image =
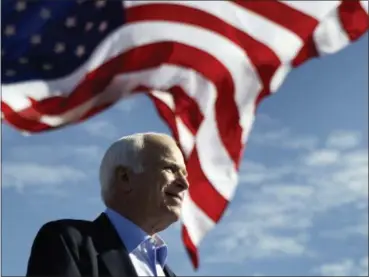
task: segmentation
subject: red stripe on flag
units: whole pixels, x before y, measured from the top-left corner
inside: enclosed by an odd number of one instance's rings
[[[40,124],[36,121],[27,118],[34,118],[34,114],[41,115],[45,115],[58,116],[72,109],[76,108],[92,98],[102,94],[108,84],[116,74],[125,73],[158,67],[164,63],[170,63],[169,59],[174,48],[175,43],[169,42],[167,43],[151,44],[135,48],[114,58],[87,75],[83,82],[78,85],[75,90],[65,97],[60,96],[47,98],[33,103],[30,107],[18,112],[14,112],[10,107],[3,109],[4,117],[9,123],[19,129],[34,132],[38,132],[55,128],[55,127],[44,124]],[[178,57],[179,63],[186,60],[186,52]],[[152,53],[163,53],[160,55],[152,55]],[[201,118],[201,115],[197,115],[196,118]],[[202,122],[198,122],[194,126],[198,125]],[[185,50],[190,48],[185,46]],[[77,121],[81,120],[78,117]]]
[[[171,129],[172,135],[178,143],[179,137],[176,123],[175,119],[175,115],[171,109],[162,101],[154,96],[154,95],[150,93],[146,95],[150,96],[149,97],[153,102],[157,109],[159,116],[167,123],[169,128]],[[183,154],[183,151],[179,144],[179,146],[182,151]]]
[[[292,62],[292,66],[295,67],[297,67],[301,65],[308,60],[315,57],[318,57],[319,55],[318,51],[317,51],[315,42],[313,36],[311,36],[306,42],[301,49]]]
[[[115,104],[117,102],[109,102],[111,103],[107,103],[97,106],[96,106],[91,109],[78,120],[78,122],[82,122],[90,118],[91,118],[96,115]]]
[[[23,131],[34,132],[40,132],[45,130],[50,129],[50,126],[39,121],[38,121],[40,117],[39,116],[35,117],[29,117],[27,112],[29,111],[36,114],[37,113],[32,111],[32,107],[19,112],[15,111],[8,105],[5,102],[1,101],[1,110],[4,116],[3,121],[12,126],[18,129]]]
[[[369,20],[368,15],[361,5],[359,1],[354,1],[342,1],[338,9],[338,12],[341,23],[351,41],[355,41],[367,31],[369,26]]]
[[[175,114],[182,120],[185,125],[191,132],[195,136],[204,118],[202,113],[197,103],[193,98],[189,97],[183,89],[178,86],[176,86],[170,89],[173,96],[175,104]]]
[[[276,70],[280,64],[280,60],[271,49],[240,30],[212,15],[202,11],[184,6],[171,4],[153,4],[131,7],[127,13],[127,21],[134,22],[150,20],[162,20],[189,24],[202,27],[213,31],[227,38],[244,49],[253,64],[256,68],[260,76],[268,94],[270,81]],[[219,93],[216,105],[216,117],[222,140],[234,162],[237,167],[241,156],[242,140],[241,142],[242,131],[241,126],[229,133],[229,127],[234,122],[238,122],[239,117],[234,99],[234,93],[230,93],[230,89],[226,87],[222,87],[218,92],[224,92],[228,91],[228,93]],[[233,82],[229,82],[232,86],[232,91],[234,90],[233,86]],[[225,120],[225,111],[228,118],[228,120]],[[235,141],[240,142],[236,147]],[[188,57],[194,58],[189,53]],[[212,65],[208,65],[210,70]],[[229,108],[224,108],[225,104]]]
[[[188,180],[190,184],[189,193],[191,198],[196,204],[201,209],[215,222],[219,220],[228,203],[211,185],[202,171],[199,161],[196,148],[195,147],[186,163],[188,174]],[[163,120],[167,121],[174,137],[178,142],[178,133],[172,110],[168,106],[151,94],[149,96],[154,102],[159,114]],[[185,226],[182,226],[182,238],[187,252],[195,269],[197,269],[199,265],[198,250],[190,238]]]
[[[188,233],[186,226],[183,225],[182,228],[182,239],[185,245],[186,245],[186,249],[188,254],[189,255],[195,269],[197,269],[199,265],[198,251],[196,247],[193,243]]]
[[[191,198],[198,206],[202,210],[216,223],[221,217],[228,203],[215,189],[208,180],[202,170],[196,147],[194,148],[186,163],[188,174],[188,180],[190,184],[189,191]],[[173,111],[164,103],[153,95],[149,93],[149,96],[153,101],[159,113],[163,120],[167,121],[175,139],[178,141],[178,132]]]
[[[173,48],[168,62],[183,65],[201,73],[209,79],[217,86],[218,94],[216,102],[216,119],[221,139],[233,161],[237,164],[240,158],[242,127],[238,124],[239,116],[234,97],[235,93],[232,77],[222,63],[207,53],[194,48],[185,47],[178,43],[173,43]],[[207,13],[180,5],[162,4],[150,4],[142,6],[136,6],[128,9],[126,15],[127,21],[131,23],[134,22],[153,20],[170,21],[198,26],[212,30],[228,37],[233,33],[233,40],[239,41],[235,33],[236,29],[217,18]],[[174,62],[177,56],[182,58]],[[222,79],[218,78],[222,75]]]
[[[165,122],[166,121],[170,120],[169,126],[176,134],[173,133],[173,135],[179,142],[179,136],[177,127],[175,117],[181,118],[183,122],[195,136],[201,123],[203,119],[203,116],[196,102],[184,92],[182,88],[177,86],[173,86],[166,93],[172,94],[175,105],[175,110],[173,111],[164,103],[160,99],[156,98],[153,94],[149,94],[150,99],[154,102],[159,114]],[[133,90],[133,92],[141,92],[145,91],[149,92],[151,88],[144,86],[140,85]]]
[[[191,197],[198,206],[215,222],[219,220],[228,203],[214,188],[207,179],[202,171],[196,148],[195,148],[187,161],[187,169],[189,174],[188,179],[191,185],[189,191]],[[173,52],[178,54],[178,62],[176,55],[173,55],[169,63],[177,64],[182,60],[181,55],[188,55],[192,57],[194,61],[201,59],[205,62],[202,64],[189,64],[188,66],[201,73],[209,79],[214,79],[212,74],[224,71],[222,74],[227,75],[228,71],[219,64],[217,63],[212,66],[208,65],[215,61],[211,56],[199,50],[185,46],[186,45],[176,44],[176,51]],[[167,105],[158,100],[154,95],[150,95],[156,106],[161,117],[166,120],[173,133],[173,135],[178,141],[178,131],[177,129],[173,111],[167,107]],[[160,43],[153,45],[149,45],[146,47],[160,47]],[[146,90],[149,88],[141,87],[140,90]],[[211,69],[217,69],[214,73]],[[155,49],[149,49],[152,51]]]
[[[187,170],[189,175],[188,180],[190,184],[189,193],[194,202],[210,217],[214,220],[218,221],[224,211],[226,204],[221,204],[226,201],[216,192],[207,179],[202,171],[198,158],[196,148],[194,148],[190,157],[186,162]],[[149,93],[149,96],[153,101],[161,118],[167,122],[174,138],[179,142],[178,132],[173,111],[164,103],[153,95]],[[185,226],[182,226],[182,238],[187,252],[195,269],[198,269],[199,263],[198,250],[190,238]],[[184,151],[179,144],[182,152]],[[145,89],[140,87],[141,91]],[[202,200],[207,199],[207,202]]]
[[[237,4],[248,10],[252,11],[268,19],[274,23],[280,25],[289,30],[293,32],[297,35],[303,40],[307,39],[310,35],[313,29],[317,26],[319,22],[312,17],[308,16],[308,15],[290,7],[282,2],[274,1],[246,1],[242,0],[233,2]]]
[[[137,47],[110,60],[95,70],[89,73],[86,77],[68,96],[62,97],[51,97],[38,101],[32,105],[32,109],[34,109],[41,114],[46,115],[58,116],[72,109],[76,108],[92,98],[102,94],[106,87],[117,73],[123,73],[135,70],[141,70],[158,66],[166,61],[169,55],[170,56],[172,47],[170,43],[168,44],[162,44],[153,49],[156,50],[161,47],[160,51],[156,52],[162,54],[152,55],[153,52],[144,52],[151,49],[146,47]],[[132,65],[128,63],[132,61]]]
[[[176,116],[173,110],[164,102],[151,93],[151,88],[141,85],[139,85],[139,86],[133,89],[132,93],[138,93],[147,92],[147,96],[153,101],[153,103],[157,110],[158,114],[162,119],[163,121],[167,123],[168,126],[171,131],[172,135],[177,142],[179,142],[179,135],[176,122]],[[180,145],[178,145],[179,147],[182,151],[182,153],[184,153]],[[165,93],[169,93],[171,92],[167,92]]]
[[[219,220],[228,204],[228,202],[211,184],[203,172],[199,159],[198,154],[196,147],[195,147],[192,152],[187,162],[188,178],[190,184],[189,193],[191,198],[201,210],[203,210],[206,215],[215,222]]]

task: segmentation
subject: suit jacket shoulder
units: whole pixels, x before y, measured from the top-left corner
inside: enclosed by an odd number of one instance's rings
[[[67,219],[63,219],[49,222],[41,227],[36,236],[32,246],[27,268],[27,276],[93,276],[110,275],[104,263],[100,263],[99,255],[109,251],[109,249],[122,249],[121,256],[122,259],[128,259],[128,254],[124,252],[124,247],[118,238],[113,228],[111,228],[110,223],[104,215],[100,215],[100,217],[94,221]]]
[[[49,222],[42,226],[37,234],[32,247],[27,270],[27,276],[112,276],[116,277],[125,276],[137,276],[136,272],[125,247],[114,228],[105,214],[101,214],[96,220],[92,221],[68,219],[63,219]],[[167,266],[164,272],[169,276],[175,276]]]
[[[45,239],[49,239],[52,237],[60,237],[71,246],[75,243],[74,247],[81,244],[84,237],[91,236],[92,228],[92,221],[83,220],[65,219],[60,220],[52,221],[48,222],[41,227],[36,236],[36,240],[38,238],[42,240]]]
[[[60,275],[71,276],[81,276],[80,261],[81,258],[80,251],[82,243],[88,232],[91,222],[78,220],[71,220],[67,219],[49,222],[43,225],[38,232],[35,238],[32,246],[27,268],[27,276],[44,276],[51,275],[56,276]]]

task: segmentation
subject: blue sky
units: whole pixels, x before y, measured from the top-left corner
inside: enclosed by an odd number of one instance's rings
[[[169,246],[169,264],[178,275],[241,275],[245,276],[290,275],[368,275],[368,135],[368,34],[358,42],[336,54],[311,61],[292,72],[276,94],[265,100],[260,107],[242,163],[239,186],[236,195],[225,216],[215,229],[205,239],[200,247],[200,270],[196,272],[192,269],[181,242],[179,225],[175,224],[162,234]],[[159,118],[149,99],[143,95],[121,102],[111,109],[82,124],[39,135],[25,136],[4,125],[2,130],[2,275],[24,275],[31,244],[38,229],[47,221],[63,218],[79,218],[93,220],[104,208],[99,197],[98,166],[105,149],[113,141],[120,137],[134,132],[149,131],[168,132],[168,128]]]

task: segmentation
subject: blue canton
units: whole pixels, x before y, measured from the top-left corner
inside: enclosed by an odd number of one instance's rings
[[[55,1],[47,0],[39,1],[35,0],[29,1],[1,0],[2,34],[2,65],[1,76],[3,84],[38,79],[48,80],[63,77],[71,73],[87,60],[93,51],[106,36],[124,23],[124,16],[123,1],[89,0],[69,0]]]

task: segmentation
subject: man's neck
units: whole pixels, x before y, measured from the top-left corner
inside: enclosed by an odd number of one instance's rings
[[[152,236],[157,233],[165,229],[166,227],[153,217],[149,218],[148,216],[143,216],[141,211],[139,215],[134,209],[127,207],[117,207],[113,205],[109,205],[108,208],[113,210],[122,216],[126,218],[139,227],[149,235]]]

